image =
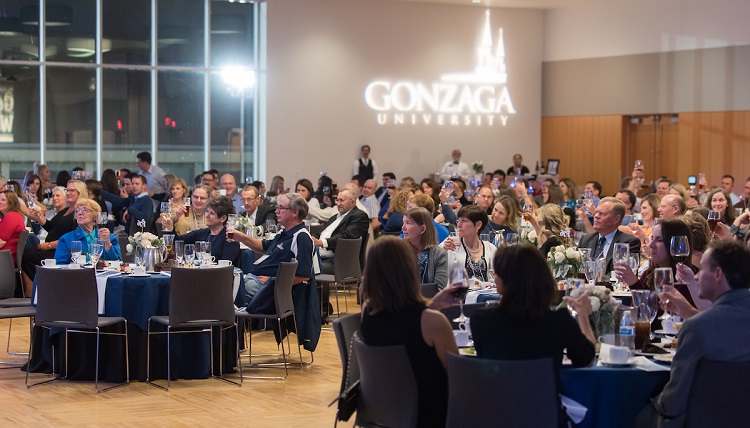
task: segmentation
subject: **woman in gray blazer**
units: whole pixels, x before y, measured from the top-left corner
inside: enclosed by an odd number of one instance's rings
[[[404,215],[402,230],[405,240],[411,244],[417,256],[420,272],[420,279],[422,283],[436,283],[439,289],[443,289],[448,283],[448,261],[447,252],[438,245],[435,229],[431,214],[425,208],[417,207],[408,209]]]

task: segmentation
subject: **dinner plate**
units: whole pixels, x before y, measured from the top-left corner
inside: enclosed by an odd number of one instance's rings
[[[59,265],[55,265],[53,266],[41,266],[48,269],[62,269],[63,266]]]
[[[669,354],[662,354],[653,356],[653,359],[659,362],[670,364],[672,363],[674,356],[675,355],[671,353]]]
[[[607,361],[600,361],[600,363],[604,366],[614,368],[622,368],[629,367],[633,366],[633,363],[627,363],[619,364],[611,363]]]
[[[157,274],[160,272],[154,271],[146,271],[147,274]]]
[[[663,329],[659,329],[654,331],[655,334],[661,334],[666,335],[675,336],[677,335],[677,331],[671,331],[669,332]]]
[[[129,275],[132,277],[149,277],[150,275],[149,273],[139,274],[138,274],[133,273]]]
[[[459,353],[460,355],[469,356],[474,356],[472,357],[478,356],[474,347],[468,347],[466,348],[459,348]]]

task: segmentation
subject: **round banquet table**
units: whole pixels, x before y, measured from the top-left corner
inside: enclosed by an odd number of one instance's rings
[[[156,315],[168,315],[170,276],[162,274],[153,274],[146,277],[136,277],[125,275],[113,275],[106,277],[106,281],[98,280],[100,296],[104,295],[103,316],[123,316],[128,322],[128,350],[131,380],[145,380],[147,359],[147,326],[149,317]],[[65,340],[59,330],[48,330],[34,326],[34,347],[30,364],[31,372],[51,372],[52,344],[55,345],[55,373],[66,373],[69,380],[93,380],[95,368],[95,334],[68,334],[67,363],[65,359]],[[171,334],[172,377],[184,379],[206,378],[211,374],[209,342],[209,333]],[[99,380],[121,383],[125,378],[125,365],[123,357],[124,340],[120,337],[101,335]],[[167,372],[166,335],[151,335],[151,379],[165,379]],[[235,365],[236,347],[234,328],[223,332],[224,373],[232,373]],[[214,373],[220,373],[218,329],[214,328]],[[153,331],[166,331],[165,327],[154,324]],[[111,327],[122,332],[122,325]],[[102,291],[102,282],[107,284]]]

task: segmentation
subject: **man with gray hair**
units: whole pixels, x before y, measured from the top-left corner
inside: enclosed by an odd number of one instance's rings
[[[356,206],[357,200],[355,195],[349,190],[346,189],[339,192],[336,199],[336,203],[339,214],[330,218],[320,236],[320,239],[313,238],[314,245],[320,247],[321,265],[321,273],[333,274],[333,258],[337,243],[339,239],[353,239],[362,238],[362,245],[360,251],[360,263],[363,264],[368,232],[369,220],[368,215]]]
[[[619,231],[618,227],[621,223],[626,211],[626,207],[619,199],[612,197],[606,197],[601,200],[596,208],[593,225],[595,232],[583,236],[579,244],[579,248],[587,248],[591,249],[591,256],[592,260],[603,258],[606,262],[606,273],[609,274],[613,268],[613,252],[615,243],[628,243],[630,253],[640,253],[640,239]]]

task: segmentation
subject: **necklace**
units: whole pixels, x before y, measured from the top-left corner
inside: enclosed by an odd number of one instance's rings
[[[469,252],[473,253],[477,253],[478,252],[482,249],[482,245],[481,242],[480,242],[476,249],[468,248],[468,245],[467,247],[469,251]]]

